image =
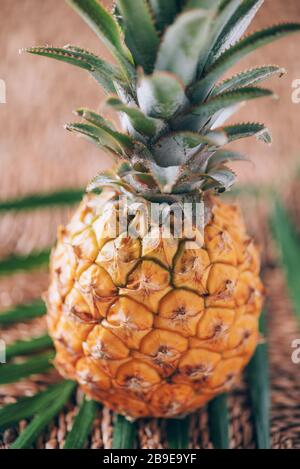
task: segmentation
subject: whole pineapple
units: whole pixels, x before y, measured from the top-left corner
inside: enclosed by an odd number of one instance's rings
[[[97,0],[68,0],[107,44],[119,65],[111,65],[90,52],[69,45],[62,49],[50,47],[27,49],[32,53],[52,57],[78,66],[89,71],[109,95],[106,103],[120,113],[124,133],[118,132],[112,122],[87,108],[76,111],[86,122],[68,124],[67,129],[83,134],[120,161],[115,171],[98,174],[88,187],[88,192],[68,226],[59,230],[58,242],[51,259],[51,282],[48,294],[48,326],[57,351],[55,364],[63,376],[77,380],[87,395],[102,402],[117,412],[131,418],[147,416],[174,417],[191,412],[219,393],[229,389],[251,357],[259,339],[258,320],[262,305],[263,289],[259,276],[259,255],[252,239],[247,234],[238,208],[224,203],[216,196],[232,186],[236,176],[225,164],[232,160],[242,159],[242,155],[221,148],[229,142],[254,135],[268,143],[271,138],[263,124],[250,123],[222,126],[243,101],[273,94],[254,85],[275,74],[282,74],[282,68],[267,66],[245,71],[220,83],[220,77],[248,52],[300,28],[295,24],[279,25],[240,39],[264,0],[118,0],[111,15]],[[152,227],[136,208],[141,202],[148,207],[151,203],[200,205],[203,209],[203,231],[192,224],[192,237],[175,236],[174,230],[164,237],[164,219]],[[126,223],[135,229],[136,237],[130,231],[114,230],[116,223],[120,229],[121,196],[126,196],[129,203]],[[197,238],[203,242],[191,244]]]

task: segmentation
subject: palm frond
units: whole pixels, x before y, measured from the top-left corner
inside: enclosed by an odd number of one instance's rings
[[[82,403],[73,423],[71,431],[67,435],[64,446],[64,449],[83,449],[92,429],[93,421],[94,421],[99,404],[94,401],[84,398]]]
[[[51,207],[72,205],[77,203],[81,200],[84,193],[84,189],[64,189],[58,191],[47,193],[39,193],[21,197],[5,200],[0,201],[0,212],[11,211],[25,211]]]
[[[269,377],[268,354],[267,343],[260,343],[247,368],[247,375],[249,384],[251,401],[256,435],[256,441],[258,449],[270,449],[270,404]],[[265,314],[263,313],[260,320],[260,330],[261,334],[266,334],[265,319]]]
[[[130,422],[124,417],[120,415],[116,415],[114,422],[113,436],[112,449],[133,449],[135,445],[136,435],[136,426],[135,422]]]
[[[46,372],[46,371],[53,366],[51,362],[55,356],[54,352],[48,352],[31,358],[24,362],[20,363],[13,363],[5,364],[1,365],[0,385],[2,385],[16,382],[24,378],[32,375]]]
[[[43,316],[46,312],[46,306],[43,300],[39,299],[29,303],[20,304],[11,308],[0,313],[0,326],[6,326],[17,322],[21,322],[33,319],[37,317]]]
[[[70,381],[64,381],[62,388],[59,395],[57,395],[55,400],[45,408],[39,412],[25,429],[21,433],[11,446],[11,449],[27,449],[31,447],[37,439],[42,432],[57,415],[60,411],[66,404],[72,393],[75,387],[75,383]]]
[[[215,449],[229,449],[229,416],[227,398],[227,394],[222,394],[211,401],[208,405],[209,422],[210,436]]]
[[[35,352],[41,351],[47,349],[52,348],[53,344],[51,338],[47,335],[43,335],[38,337],[37,337],[26,340],[21,340],[14,343],[10,345],[6,348],[6,360],[9,360],[14,357],[18,356],[31,354]]]
[[[189,417],[182,419],[172,419],[167,421],[167,428],[166,426],[167,433],[168,449],[175,449],[179,450],[188,449],[189,445],[189,424],[190,422]]]
[[[30,271],[47,266],[49,261],[50,249],[45,249],[47,250],[34,251],[27,255],[11,255],[1,260],[0,261],[0,276],[11,275],[19,271]]]
[[[299,267],[300,263],[300,240],[294,224],[290,215],[279,200],[276,198],[270,221],[270,223],[273,235],[278,247],[280,257],[280,261],[286,276],[286,282],[293,304],[295,312],[300,324],[300,271]]]
[[[30,418],[39,412],[43,411],[48,407],[49,403],[53,402],[61,393],[61,391],[64,387],[64,381],[57,384],[51,386],[44,391],[36,393],[36,394],[30,397],[23,397],[19,399],[16,403],[6,405],[0,409],[0,431],[2,432],[8,428],[9,428],[21,421],[21,420]]]

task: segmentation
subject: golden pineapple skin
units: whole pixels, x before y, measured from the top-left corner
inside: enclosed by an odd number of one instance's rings
[[[218,198],[210,198],[211,217],[205,228],[204,244],[201,249],[185,249],[185,240],[167,239],[131,238],[122,234],[111,240],[111,232],[114,210],[118,213],[117,201],[112,209],[108,203],[116,198],[116,193],[106,189],[101,195],[92,194],[86,195],[68,226],[59,230],[58,241],[51,258],[51,281],[47,297],[48,309],[48,326],[56,348],[55,366],[64,377],[77,380],[83,390],[90,398],[101,401],[111,409],[132,419],[149,416],[171,418],[192,412],[220,393],[230,389],[254,352],[259,339],[258,322],[263,300],[263,287],[259,277],[260,264],[258,250],[247,234],[238,207],[224,203]]]

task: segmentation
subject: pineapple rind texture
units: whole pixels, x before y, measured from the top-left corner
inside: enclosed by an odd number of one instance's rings
[[[132,419],[149,416],[171,418],[192,412],[220,393],[231,389],[255,350],[259,339],[258,322],[263,300],[263,287],[259,277],[259,256],[257,248],[247,234],[238,207],[224,203],[217,198],[211,198],[212,216],[206,227],[203,247],[195,250],[184,248],[185,240],[165,240],[149,243],[146,237],[135,239],[122,235],[111,240],[109,228],[114,211],[107,211],[107,201],[114,200],[116,193],[105,189],[101,195],[87,194],[67,227],[59,229],[58,241],[51,258],[51,282],[48,293],[48,326],[56,348],[55,365],[64,377],[77,380],[85,393],[93,399],[100,401],[115,411]]]

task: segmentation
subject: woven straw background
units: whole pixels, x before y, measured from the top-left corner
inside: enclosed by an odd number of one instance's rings
[[[71,110],[83,105],[100,110],[103,96],[94,82],[81,71],[46,59],[19,55],[18,50],[29,45],[62,45],[68,43],[77,44],[102,54],[103,47],[75,14],[60,0],[1,0],[0,50],[3,59],[0,70],[0,78],[7,82],[7,105],[0,104],[0,164],[0,198],[65,187],[84,186],[92,175],[109,164],[108,158],[82,140],[77,139],[63,130],[63,123],[72,119]],[[272,447],[277,448],[300,448],[300,414],[299,399],[300,379],[299,368],[291,362],[291,343],[299,334],[287,294],[282,273],[276,263],[276,253],[268,236],[265,207],[248,204],[245,209],[250,229],[261,243],[264,263],[264,278],[267,286],[271,385],[272,393]],[[271,149],[252,141],[240,146],[257,164],[238,168],[241,180],[278,183],[289,176],[297,161],[300,139],[298,128],[300,108],[291,102],[291,82],[300,76],[300,63],[296,60],[298,56],[299,37],[293,37],[273,46],[268,46],[250,59],[246,65],[277,63],[289,69],[289,74],[280,80],[272,80],[272,86],[281,97],[280,101],[263,101],[250,105],[240,113],[240,119],[266,121],[274,135],[274,143]],[[57,224],[68,220],[71,210],[54,209],[47,211],[37,211],[30,213],[0,215],[0,258],[12,252],[24,253],[48,246],[54,241]],[[44,272],[36,272],[29,274],[18,274],[8,278],[0,278],[0,309],[36,298],[46,289],[48,280]],[[242,382],[230,398],[231,418],[231,448],[254,448],[254,432],[246,385]],[[254,28],[281,21],[300,20],[299,0],[266,0],[265,5],[254,24]],[[12,402],[20,395],[30,395],[59,378],[54,371],[47,375],[0,388],[0,404]],[[77,408],[74,401],[40,439],[36,447],[51,448],[62,447],[66,432],[70,427]],[[139,423],[139,445],[144,448],[160,448],[166,446],[164,424],[155,420],[148,420]],[[110,448],[112,435],[112,415],[106,408],[99,412],[89,444],[92,448]],[[207,429],[207,415],[205,409],[192,416],[190,447],[211,448]],[[39,319],[27,324],[22,324],[1,331],[1,337],[8,343],[18,339],[40,334],[45,328],[44,319]],[[5,432],[0,444],[5,449],[27,422],[21,422],[19,428]]]

